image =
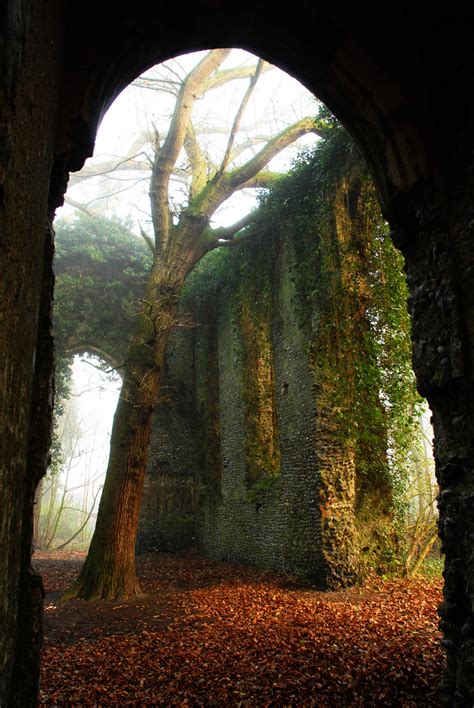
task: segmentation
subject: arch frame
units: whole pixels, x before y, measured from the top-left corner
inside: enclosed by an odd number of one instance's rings
[[[392,226],[394,241],[405,255],[413,326],[414,366],[420,390],[429,399],[435,424],[437,471],[440,487],[440,530],[446,552],[445,599],[441,612],[448,664],[442,689],[445,702],[458,706],[474,701],[474,441],[474,311],[473,284],[474,100],[472,85],[472,18],[459,12],[440,11],[402,2],[388,10],[304,2],[295,11],[280,3],[243,1],[233,8],[230,23],[227,4],[218,0],[203,0],[185,13],[179,4],[159,6],[146,0],[134,8],[115,9],[112,17],[107,3],[65,3],[48,0],[42,8],[28,0],[9,0],[5,5],[0,54],[4,68],[0,83],[0,97],[5,108],[0,121],[0,209],[5,238],[2,260],[6,275],[2,290],[4,313],[0,339],[5,375],[0,410],[8,435],[2,451],[5,469],[2,479],[5,503],[12,503],[13,512],[1,538],[8,552],[0,557],[9,599],[2,610],[10,639],[2,639],[5,661],[0,696],[13,705],[32,703],[37,687],[40,634],[40,584],[30,569],[30,539],[34,486],[46,467],[51,407],[52,346],[50,335],[51,259],[51,232],[46,220],[62,202],[69,172],[79,169],[92,150],[96,129],[106,108],[128,82],[157,60],[186,51],[217,46],[239,46],[274,61],[314,91],[341,120],[363,150],[379,191],[383,212]],[[24,274],[20,288],[15,285],[18,273]],[[440,111],[440,92],[448,109]]]

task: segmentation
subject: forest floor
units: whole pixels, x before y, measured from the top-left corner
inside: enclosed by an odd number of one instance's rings
[[[138,573],[144,595],[125,601],[71,601],[59,603],[59,595],[76,576],[83,561],[84,553],[35,553],[34,566],[42,573],[45,587],[45,642],[40,705],[75,706],[366,706],[436,706],[435,690],[445,661],[439,642],[436,608],[441,598],[441,581],[420,579],[407,581],[371,580],[363,587],[324,593],[300,584],[288,576],[205,559],[193,553],[166,554],[150,553],[138,557]]]

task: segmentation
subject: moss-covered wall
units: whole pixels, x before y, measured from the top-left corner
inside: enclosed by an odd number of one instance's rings
[[[336,143],[317,184],[306,184],[297,171],[283,200],[277,190],[262,207],[265,234],[214,256],[191,276],[183,301],[183,309],[192,313],[196,326],[173,334],[168,354],[166,375],[168,398],[157,411],[138,545],[171,549],[194,543],[209,556],[297,572],[326,588],[349,584],[369,568],[387,569],[396,545],[394,491],[387,458],[390,420],[380,395],[384,387],[380,350],[384,343],[371,344],[382,319],[376,297],[380,276],[380,222],[372,189],[356,156]],[[394,271],[402,283],[399,260]]]
[[[239,271],[234,281],[229,280],[216,309],[219,362],[219,411],[222,478],[219,498],[205,504],[199,530],[199,547],[213,556],[300,572],[317,579],[321,577],[321,543],[319,531],[318,489],[314,445],[314,406],[311,395],[311,378],[304,338],[298,323],[297,297],[284,244],[268,253],[267,243],[263,241],[239,256]]]

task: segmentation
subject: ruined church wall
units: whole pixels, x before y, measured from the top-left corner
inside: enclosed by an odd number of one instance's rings
[[[272,250],[263,241],[246,254],[235,254],[242,259],[241,278],[230,283],[211,303],[207,294],[185,304],[193,308],[194,328],[178,330],[171,339],[166,368],[166,398],[157,409],[137,545],[141,548],[176,549],[193,545],[212,557],[299,573],[322,585],[346,583],[355,576],[356,552],[343,554],[354,539],[354,463],[352,450],[337,442],[320,399],[321,388],[311,346],[318,318],[312,324],[301,305],[297,284],[297,261],[292,244],[284,239]],[[326,491],[321,488],[323,471]],[[342,522],[341,506],[347,518]]]
[[[304,334],[299,325],[297,295],[291,273],[291,257],[285,246],[270,255],[262,242],[260,255],[256,251],[249,261],[251,265],[234,292],[229,295],[225,309],[220,307],[217,313],[217,330],[219,357],[221,468],[220,498],[204,505],[199,537],[199,547],[211,556],[295,572],[319,579],[323,575],[319,510],[319,482],[315,454],[315,404],[312,392],[312,377]]]
[[[150,446],[148,471],[145,480],[140,522],[137,543],[140,549],[157,549],[167,551],[174,551],[194,545],[196,533],[196,518],[198,486],[197,482],[198,460],[198,424],[194,386],[193,352],[194,344],[193,332],[179,329],[170,338],[165,366],[162,399],[156,409]]]
[[[368,204],[374,199],[355,159],[345,172],[342,167],[328,187],[323,174],[316,185],[302,183],[310,195],[317,194],[308,213],[295,208],[303,194],[302,186],[296,183],[286,229],[284,213],[267,214],[267,230],[260,237],[216,254],[192,274],[181,303],[195,325],[177,329],[171,337],[165,372],[166,398],[157,409],[137,546],[172,550],[193,545],[212,557],[297,573],[324,587],[346,586],[372,568],[384,573],[390,563],[397,542],[391,481],[387,461],[388,420],[381,407],[378,361],[370,346],[375,266],[370,244],[374,227]]]

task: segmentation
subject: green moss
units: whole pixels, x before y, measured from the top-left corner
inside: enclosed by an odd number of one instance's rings
[[[387,226],[383,221],[372,184],[358,152],[346,134],[328,115],[329,132],[315,149],[303,153],[288,176],[279,180],[261,199],[257,218],[264,232],[258,239],[208,255],[188,279],[187,296],[206,304],[207,312],[224,312],[239,335],[244,366],[244,395],[246,407],[246,482],[248,491],[258,493],[261,485],[279,474],[280,465],[272,354],[272,281],[277,259],[285,249],[293,255],[290,276],[279,284],[289,292],[280,294],[280,300],[297,298],[297,323],[307,343],[318,420],[337,441],[339,459],[355,464],[354,507],[356,534],[361,551],[361,568],[392,568],[400,537],[392,527],[400,528],[404,514],[403,492],[407,480],[418,402],[411,365],[410,328],[406,307],[407,290],[402,272],[403,260],[390,241]],[[337,467],[326,467],[321,483],[341,494],[331,475],[337,475]]]
[[[241,297],[240,324],[244,350],[244,396],[246,412],[246,429],[245,433],[246,455],[246,484],[249,488],[263,478],[278,476],[280,472],[280,455],[276,414],[274,371],[270,324],[271,320],[271,300],[267,281],[263,288],[247,288]]]

